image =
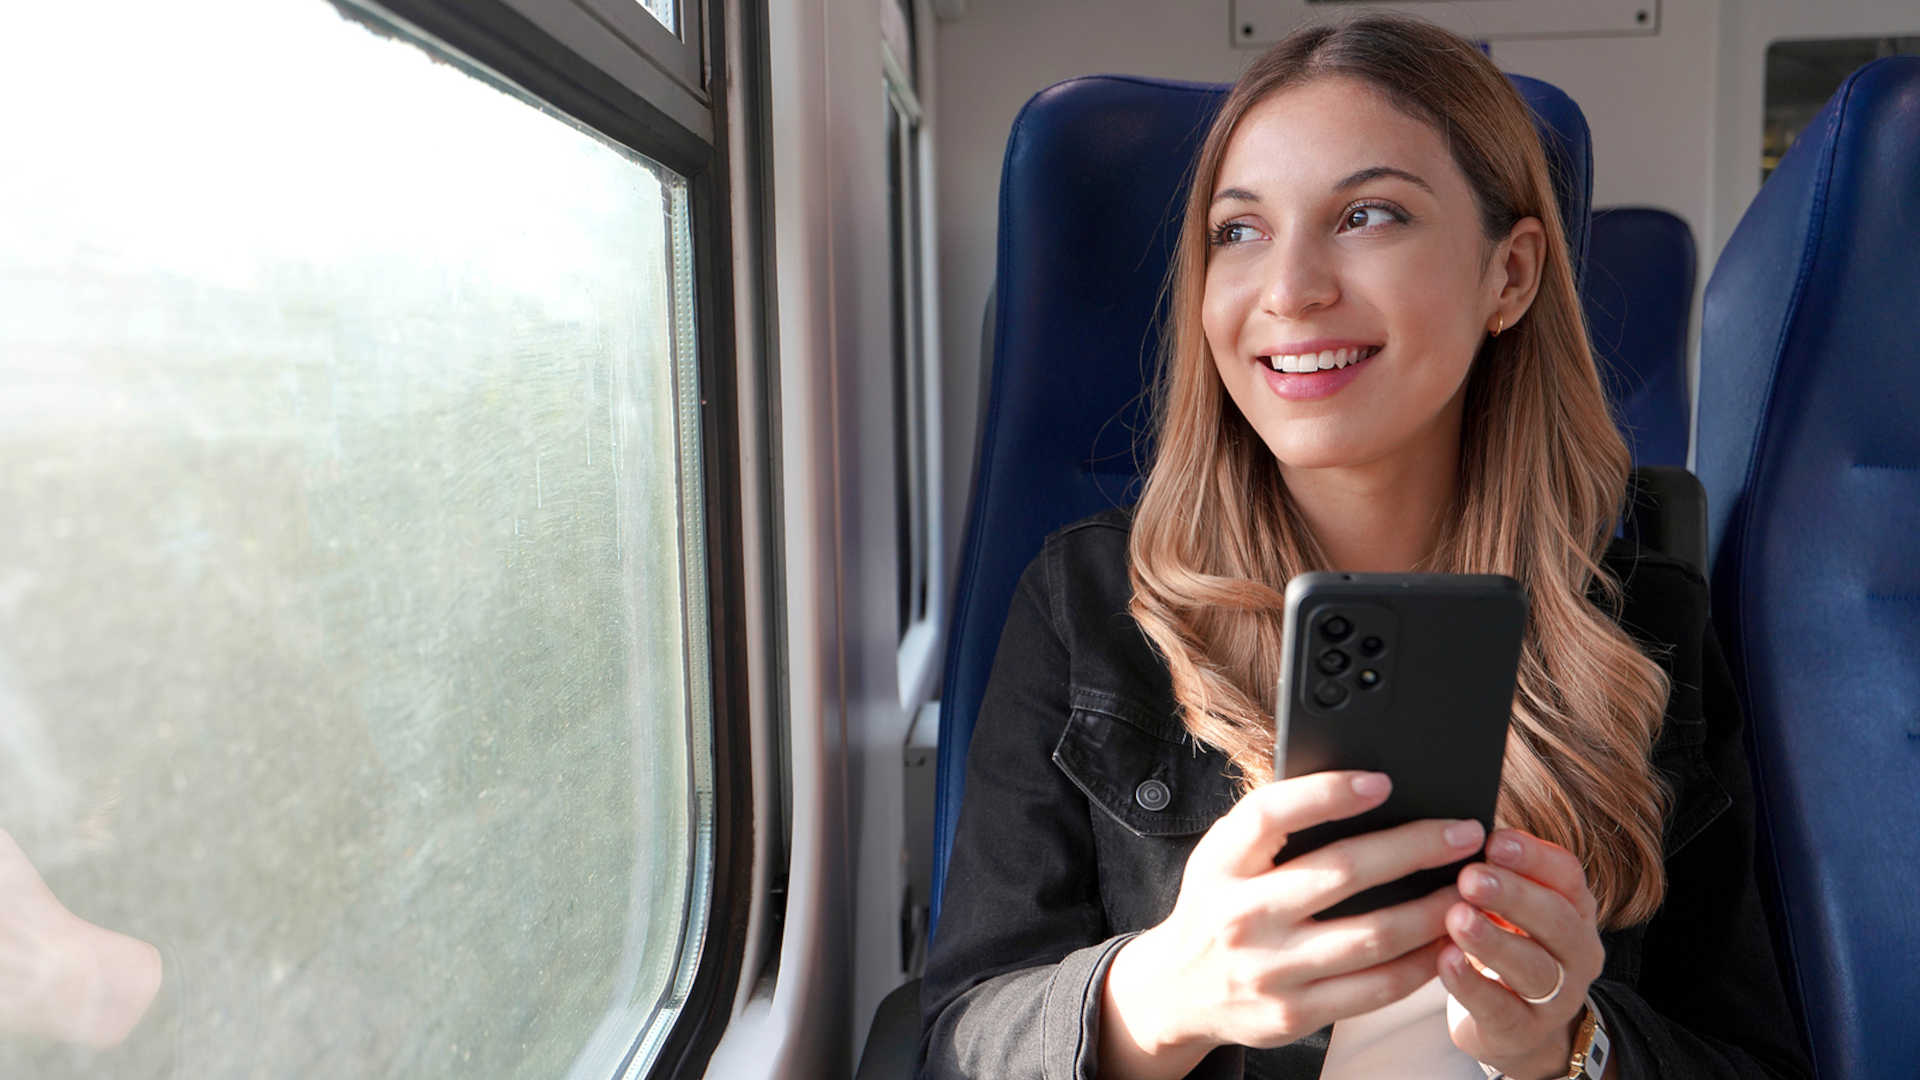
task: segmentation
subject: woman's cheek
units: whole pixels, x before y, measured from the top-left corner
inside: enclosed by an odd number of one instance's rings
[[[1225,287],[1217,287],[1215,278],[1210,275],[1202,306],[1202,329],[1218,364],[1237,355],[1239,319]]]

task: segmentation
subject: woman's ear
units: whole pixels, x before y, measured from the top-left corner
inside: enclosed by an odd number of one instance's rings
[[[1508,235],[1497,247],[1489,271],[1489,282],[1494,291],[1494,311],[1489,317],[1491,331],[1496,326],[1512,327],[1524,316],[1537,294],[1544,262],[1546,237],[1543,223],[1537,217],[1526,217],[1515,223]]]

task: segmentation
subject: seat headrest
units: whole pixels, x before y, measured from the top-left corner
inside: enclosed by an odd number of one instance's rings
[[[1666,210],[1636,207],[1600,208],[1592,215],[1587,278],[1582,300],[1596,359],[1635,465],[1686,466],[1691,412],[1687,378],[1688,335],[1697,259],[1691,230],[1683,220]]]

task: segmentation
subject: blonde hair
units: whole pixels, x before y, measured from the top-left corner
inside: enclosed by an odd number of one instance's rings
[[[1341,25],[1298,30],[1256,61],[1225,99],[1198,156],[1169,280],[1170,310],[1155,408],[1156,451],[1134,519],[1130,541],[1131,613],[1167,661],[1184,724],[1194,737],[1225,752],[1245,790],[1272,780],[1274,700],[1282,662],[1281,589],[1294,574],[1327,567],[1326,556],[1291,501],[1274,456],[1226,396],[1199,318],[1209,255],[1207,211],[1220,165],[1239,118],[1271,93],[1329,74],[1361,78],[1441,133],[1472,188],[1490,242],[1530,215],[1543,222],[1546,239],[1539,291],[1525,318],[1482,346],[1466,382],[1457,503],[1423,569],[1509,574],[1525,585],[1531,599],[1496,818],[1574,851],[1586,867],[1603,926],[1629,925],[1650,918],[1664,895],[1662,823],[1669,795],[1648,759],[1670,692],[1666,675],[1591,598],[1596,595],[1618,613],[1621,588],[1600,562],[1624,500],[1630,458],[1613,422],[1589,346],[1547,161],[1527,108],[1505,77],[1473,45],[1435,26],[1402,17],[1366,16]]]

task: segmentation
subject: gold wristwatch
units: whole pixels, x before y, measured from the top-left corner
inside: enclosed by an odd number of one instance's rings
[[[1576,1032],[1568,1072],[1555,1080],[1598,1080],[1602,1077],[1611,1054],[1611,1045],[1597,1008],[1589,994],[1586,1000],[1584,1015]],[[1510,1080],[1506,1075],[1495,1068],[1481,1063],[1488,1080]]]
[[[1610,1042],[1600,1018],[1600,1014],[1589,994],[1586,1000],[1584,1016],[1574,1038],[1569,1070],[1562,1080],[1597,1080],[1604,1075],[1606,1066],[1611,1054]]]

